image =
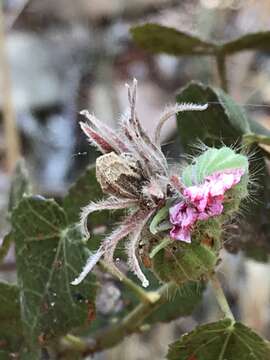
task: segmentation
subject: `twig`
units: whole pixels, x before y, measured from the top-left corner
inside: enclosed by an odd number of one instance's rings
[[[220,81],[220,85],[222,89],[226,92],[228,92],[228,84],[227,75],[226,60],[226,56],[220,53],[219,52],[216,56],[216,60],[218,73]]]
[[[235,321],[234,315],[233,315],[222,288],[218,278],[217,277],[215,273],[210,277],[210,281],[215,294],[216,298],[221,309],[225,317]]]
[[[12,92],[9,61],[7,57],[6,46],[5,30],[3,8],[2,9],[2,2],[0,5],[0,67],[2,78],[1,91],[3,106],[3,118],[5,133],[7,167],[8,172],[12,172],[19,157],[20,152],[19,139],[18,133],[16,127],[16,120],[15,113],[12,101]]]
[[[154,311],[158,309],[161,305],[167,301],[171,294],[175,292],[175,283],[169,283],[164,285],[157,291],[159,298],[155,303],[141,303],[131,312],[118,323],[96,333],[92,338],[85,340],[76,337],[76,342],[73,337],[71,340],[68,336],[64,337],[62,344],[64,345],[65,349],[61,354],[62,355],[70,350],[76,350],[86,357],[91,354],[110,348],[116,345],[120,342],[127,336],[133,333],[140,331],[140,327],[142,326],[145,319]]]

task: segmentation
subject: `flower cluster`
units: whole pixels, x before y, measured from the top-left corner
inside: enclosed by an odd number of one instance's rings
[[[157,124],[153,141],[144,131],[135,112],[137,83],[134,79],[132,88],[128,87],[129,108],[121,119],[120,124],[120,129],[116,131],[110,128],[85,110],[80,113],[86,117],[88,121],[80,123],[82,129],[92,145],[96,146],[103,155],[97,158],[96,165],[96,177],[104,193],[110,196],[98,203],[91,203],[82,209],[80,222],[82,233],[88,238],[87,218],[93,211],[120,209],[129,209],[128,215],[111,234],[103,240],[98,250],[90,256],[82,272],[71,284],[78,285],[87,275],[101,258],[121,277],[119,272],[113,261],[114,252],[120,240],[129,236],[126,247],[128,262],[130,268],[142,282],[143,286],[148,286],[148,282],[141,269],[136,255],[141,234],[150,219],[160,208],[164,206],[168,198],[172,196],[174,190],[170,180],[168,164],[160,146],[160,132],[165,121],[175,114],[182,111],[199,111],[207,109],[207,105],[185,104],[177,104],[167,108]]]
[[[177,203],[169,209],[170,217],[170,221],[173,226],[170,232],[171,239],[179,240],[190,243],[191,241],[191,232],[198,220],[206,220],[212,217],[220,215],[223,210],[223,204],[226,191],[230,189],[234,186],[239,183],[244,173],[244,170],[240,168],[230,169],[216,172],[206,178],[202,184],[184,188],[183,192],[184,200]]]
[[[126,237],[126,249],[129,268],[135,273],[145,288],[149,283],[141,269],[137,255],[141,236],[145,229],[149,227],[149,223],[153,217],[151,225],[162,212],[163,230],[158,230],[163,236],[168,238],[168,230],[172,241],[179,240],[190,244],[192,235],[198,221],[203,221],[222,214],[227,191],[239,183],[247,168],[247,158],[226,147],[219,149],[208,149],[194,161],[198,166],[189,165],[181,176],[170,169],[160,145],[160,135],[163,124],[173,115],[182,111],[199,111],[207,109],[207,105],[185,104],[177,104],[166,109],[156,127],[153,141],[143,129],[139,121],[135,110],[137,84],[135,79],[132,87],[128,87],[129,108],[121,119],[119,131],[115,131],[84,110],[82,113],[88,120],[79,124],[92,145],[96,146],[102,154],[96,161],[96,178],[107,198],[97,203],[90,203],[82,209],[80,225],[82,233],[88,238],[87,218],[93,211],[121,209],[127,209],[128,213],[110,235],[105,237],[96,252],[92,253],[81,273],[71,284],[76,285],[82,281],[102,257],[120,279],[122,275],[114,263],[114,253],[120,241]],[[192,181],[193,175],[197,178],[199,173],[209,174],[201,179],[201,183],[195,185]],[[185,187],[182,182],[187,176],[187,172],[189,179]],[[168,204],[175,204],[170,208],[168,216]],[[220,170],[215,172],[213,168]]]

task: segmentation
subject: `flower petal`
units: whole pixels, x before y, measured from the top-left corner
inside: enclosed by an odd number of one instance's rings
[[[170,221],[174,226],[170,233],[171,238],[187,242],[191,242],[191,232],[195,223],[199,220],[204,221],[212,217],[221,215],[223,208],[223,204],[225,192],[240,182],[241,178],[244,173],[244,169],[228,169],[230,170],[221,171],[214,173],[206,178],[203,184],[191,186],[184,189],[183,194],[187,201],[181,201],[169,209]]]
[[[173,239],[183,241],[187,243],[191,243],[191,231],[190,229],[186,227],[186,228],[181,227],[176,225],[176,226],[172,227],[174,228],[170,231],[170,237]]]

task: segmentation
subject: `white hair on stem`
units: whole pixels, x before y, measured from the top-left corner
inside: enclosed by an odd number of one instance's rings
[[[106,261],[113,269],[116,274],[121,277],[119,270],[114,266],[113,261],[113,255],[116,247],[119,241],[130,233],[136,227],[137,223],[131,221],[137,213],[136,213],[127,218],[124,223],[111,234],[104,239],[99,249],[95,253],[91,254],[86,263],[82,271],[78,277],[70,284],[74,285],[78,285],[87,275],[93,268],[97,263],[103,255]],[[87,227],[85,223],[87,216],[85,218],[85,215],[97,210],[112,209],[120,209],[126,207],[130,207],[131,200],[119,201],[113,197],[99,203],[93,203],[84,208],[85,210],[85,214],[82,219],[83,225]]]
[[[85,237],[89,237],[89,234],[87,226],[87,219],[90,214],[96,211],[108,210],[112,210],[123,209],[133,207],[137,205],[138,201],[136,200],[129,199],[125,200],[126,199],[119,199],[114,197],[110,197],[97,203],[93,202],[82,208],[81,214],[80,217],[80,226],[81,232]]]
[[[132,87],[132,89],[129,84],[125,84],[128,90],[128,99],[130,104],[131,118],[132,119],[136,118],[135,117],[136,98],[137,96],[137,80],[135,77],[133,80]]]
[[[73,285],[77,285],[81,283],[97,263],[103,255],[104,253],[104,251],[101,246],[95,253],[93,253],[89,256],[83,269],[79,276],[72,281],[71,284]]]
[[[120,139],[117,135],[116,132],[101,121],[88,111],[88,110],[85,109],[80,111],[80,115],[83,115],[87,120],[90,125],[90,127],[92,127],[97,130],[98,130],[99,134],[103,137],[105,141],[111,145],[118,154],[121,151],[126,151],[127,149],[125,145]],[[85,132],[87,136],[88,136],[87,132]]]
[[[127,244],[126,248],[128,257],[128,261],[129,265],[130,268],[142,283],[143,288],[144,287],[148,287],[149,286],[149,282],[143,273],[140,267],[138,259],[136,255],[137,246],[141,237],[141,233],[144,227],[151,215],[152,215],[153,211],[151,211],[146,215],[144,219],[137,227],[131,235],[130,240]]]
[[[161,117],[155,131],[154,140],[157,145],[160,145],[160,140],[161,130],[165,122],[171,117],[176,114],[180,112],[189,111],[202,111],[207,109],[208,108],[208,104],[198,105],[200,104],[188,103],[183,103],[179,104],[177,103],[174,105],[168,106]]]
[[[120,240],[122,239],[134,231],[138,225],[138,223],[144,219],[145,215],[145,211],[138,210],[132,214],[127,217],[120,226],[113,231],[111,235],[104,239],[102,244],[105,251],[104,258],[105,261],[112,266],[113,264],[113,258],[115,250]]]

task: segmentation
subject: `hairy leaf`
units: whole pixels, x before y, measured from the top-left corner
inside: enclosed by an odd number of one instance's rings
[[[103,196],[101,189],[96,179],[95,169],[95,165],[91,165],[86,170],[76,181],[70,188],[66,196],[64,197],[63,204],[64,209],[66,212],[69,222],[78,222],[80,213],[82,207],[86,206],[90,201],[95,201],[100,200]],[[92,215],[91,219],[95,224],[95,214]]]
[[[17,286],[12,284],[4,283],[0,283],[0,360],[1,358],[1,354],[7,354],[10,352],[17,352],[20,348],[22,344],[23,340],[23,333],[20,313],[19,294],[19,290]]]
[[[269,344],[250,329],[239,322],[233,323],[228,318],[214,323],[199,326],[192,332],[182,336],[180,340],[170,345],[167,360],[237,360],[268,360],[270,357],[270,348]]]
[[[13,234],[15,241],[18,279],[21,296],[21,311],[25,337],[30,345],[44,344],[58,336],[82,327],[89,326],[88,310],[93,308],[95,293],[95,280],[92,274],[81,284],[75,287],[69,284],[80,272],[85,263],[88,253],[76,228],[68,225],[65,213],[53,200],[46,200],[40,196],[24,198],[12,213]]]
[[[156,24],[148,24],[140,25],[134,27],[130,30],[134,41],[138,45],[146,50],[156,53],[164,53],[172,55],[181,55],[204,54],[210,54],[214,52],[215,48],[215,43],[208,42],[187,33],[182,32],[172,28]]]
[[[181,103],[183,102],[208,103],[208,109],[201,112],[188,112],[182,113],[177,116],[177,121],[180,139],[184,149],[190,152],[190,146],[199,141],[211,146],[220,144],[231,145],[241,140],[242,135],[250,132],[250,126],[247,118],[242,108],[235,103],[232,99],[221,90],[210,87],[197,82],[192,82],[182,89],[177,97],[177,102]]]

